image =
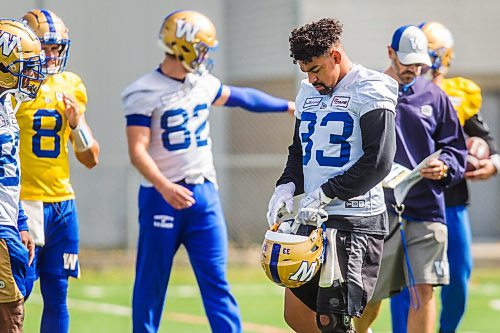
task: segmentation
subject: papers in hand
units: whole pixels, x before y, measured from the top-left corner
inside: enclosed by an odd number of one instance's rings
[[[401,205],[409,191],[414,185],[422,179],[420,171],[427,166],[427,163],[431,160],[437,159],[441,153],[440,149],[427,157],[422,161],[412,170],[405,167],[394,162],[390,172],[382,182],[383,187],[394,189],[394,194],[397,205]]]

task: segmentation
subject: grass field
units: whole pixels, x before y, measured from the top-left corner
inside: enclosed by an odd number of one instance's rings
[[[131,332],[130,311],[130,304],[133,275],[133,268],[115,268],[103,271],[92,270],[87,268],[84,272],[83,279],[70,281],[69,303],[71,322],[71,333],[121,333]],[[282,318],[282,301],[283,289],[268,281],[259,266],[230,266],[229,274],[233,292],[241,308],[244,325],[244,332],[261,333],[282,333],[289,332]],[[173,271],[168,298],[160,332],[187,333],[207,333],[211,332],[205,317],[199,293],[189,265],[176,265]],[[500,332],[500,269],[476,269],[473,274],[469,307],[459,332],[490,333]],[[37,288],[26,306],[25,333],[37,333],[41,314],[41,299]],[[374,328],[375,333],[390,333],[390,322],[386,304]]]

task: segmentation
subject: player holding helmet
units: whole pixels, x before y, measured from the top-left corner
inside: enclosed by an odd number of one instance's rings
[[[325,333],[352,332],[351,317],[360,317],[374,289],[382,253],[382,247],[388,223],[381,181],[389,173],[395,150],[395,107],[397,96],[397,82],[387,75],[370,70],[350,61],[340,41],[342,26],[336,19],[322,19],[293,30],[289,39],[291,56],[308,78],[302,81],[300,90],[296,98],[296,122],[293,142],[289,149],[288,161],[269,204],[268,222],[271,226],[276,222],[278,213],[284,209],[291,213],[294,195],[305,193],[298,210],[298,221],[303,224],[298,231],[298,235],[310,235],[310,229],[320,228],[326,211],[326,232],[327,244],[325,261],[320,272],[307,282],[295,288],[287,288],[285,292],[285,321],[296,332],[321,332]],[[300,275],[300,280],[308,280],[307,272]],[[280,261],[277,255],[273,261]]]
[[[450,333],[455,332],[465,311],[468,291],[468,283],[472,269],[471,236],[470,225],[467,206],[468,202],[468,189],[465,179],[476,180],[487,179],[498,172],[500,165],[500,158],[496,151],[496,146],[487,126],[480,114],[481,102],[482,101],[480,88],[472,81],[463,77],[446,78],[454,54],[453,49],[453,38],[451,33],[443,24],[436,22],[427,22],[420,25],[429,42],[428,47],[432,62],[427,74],[431,80],[444,90],[453,104],[465,133],[470,137],[481,137],[487,142],[491,154],[490,159],[483,159],[479,161],[479,168],[465,173],[465,178],[456,185],[445,190],[446,212],[446,217],[448,228],[448,248],[447,252],[450,271],[450,284],[442,287],[441,294],[441,300],[440,333]],[[406,320],[409,307],[409,294],[407,288],[399,294],[391,298],[391,306],[393,329],[394,333],[405,333],[407,325]]]
[[[283,99],[273,97],[255,89],[226,86],[208,72],[211,66],[208,55],[217,45],[216,30],[211,20],[196,11],[176,11],[166,17],[160,29],[159,44],[166,55],[159,67],[138,79],[124,90],[122,95],[127,122],[127,134],[130,159],[144,178],[139,191],[139,237],[135,280],[132,305],[134,333],[157,332],[161,317],[174,256],[181,244],[185,246],[198,281],[206,312],[213,333],[238,333],[242,331],[240,316],[237,304],[230,292],[226,276],[227,242],[226,228],[218,193],[209,132],[208,118],[211,105],[238,106],[251,111],[293,112],[294,104]]]
[[[36,254],[34,262],[28,272],[28,295],[35,280],[40,278],[40,286],[44,304],[40,331],[54,333],[69,332],[69,315],[66,303],[69,276],[79,277],[78,248],[78,222],[74,191],[70,182],[68,143],[71,139],[77,160],[90,169],[98,163],[99,146],[86,122],[84,114],[86,110],[87,96],[85,87],[79,76],[64,69],[69,55],[70,41],[67,28],[62,20],[53,12],[43,9],[36,9],[26,13],[22,19],[34,30],[41,42],[46,55],[43,71],[46,77],[35,100],[25,103],[20,107],[18,115],[21,137],[20,159],[23,176],[21,198],[29,219],[30,232],[36,244]]]
[[[19,333],[23,331],[24,306],[26,270],[33,254],[33,242],[28,233],[27,219],[19,202],[20,189],[19,148],[19,128],[12,105],[11,94],[15,97],[17,103],[16,108],[24,101],[35,97],[43,79],[41,53],[41,45],[36,35],[29,27],[18,21],[9,19],[0,19],[0,143],[1,147],[0,170],[0,286],[0,327],[3,332]]]

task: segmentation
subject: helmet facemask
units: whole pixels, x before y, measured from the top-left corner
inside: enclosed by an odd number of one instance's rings
[[[69,54],[70,42],[71,41],[67,40],[63,43],[50,43],[42,40],[42,46],[46,46],[57,45],[58,47],[58,55],[54,56],[46,54],[45,59],[42,70],[46,74],[51,75],[58,74],[64,72]]]
[[[419,26],[427,37],[428,41],[428,52],[433,64],[429,69],[433,77],[441,75],[446,75],[451,64],[454,54],[453,49],[454,41],[451,33],[443,24],[436,22],[425,22],[419,25]]]
[[[20,101],[31,99],[35,99],[38,91],[45,77],[42,71],[43,54],[40,56],[34,56],[27,59],[16,60],[5,69],[10,73],[18,78],[17,87],[16,91],[14,93],[16,100]]]
[[[45,76],[42,72],[42,65],[44,54],[41,49],[39,40],[36,36],[29,28],[19,21],[4,19],[1,23],[3,31],[0,31],[4,43],[8,40],[11,46],[9,54],[1,54],[0,65],[0,87],[4,89],[1,95],[9,93],[13,94],[17,101],[21,102],[27,99],[34,99]]]

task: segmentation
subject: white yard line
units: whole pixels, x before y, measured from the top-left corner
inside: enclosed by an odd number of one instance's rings
[[[68,298],[68,308],[91,312],[94,312],[108,314],[130,318],[131,316],[131,311],[130,307],[106,303]],[[208,325],[208,320],[203,316],[182,313],[168,312],[167,317],[173,321],[201,325]],[[291,331],[266,325],[244,322],[243,325],[244,330],[253,332],[264,333],[290,333]],[[37,293],[32,293],[30,297],[29,301],[38,304],[42,303],[41,295]]]

